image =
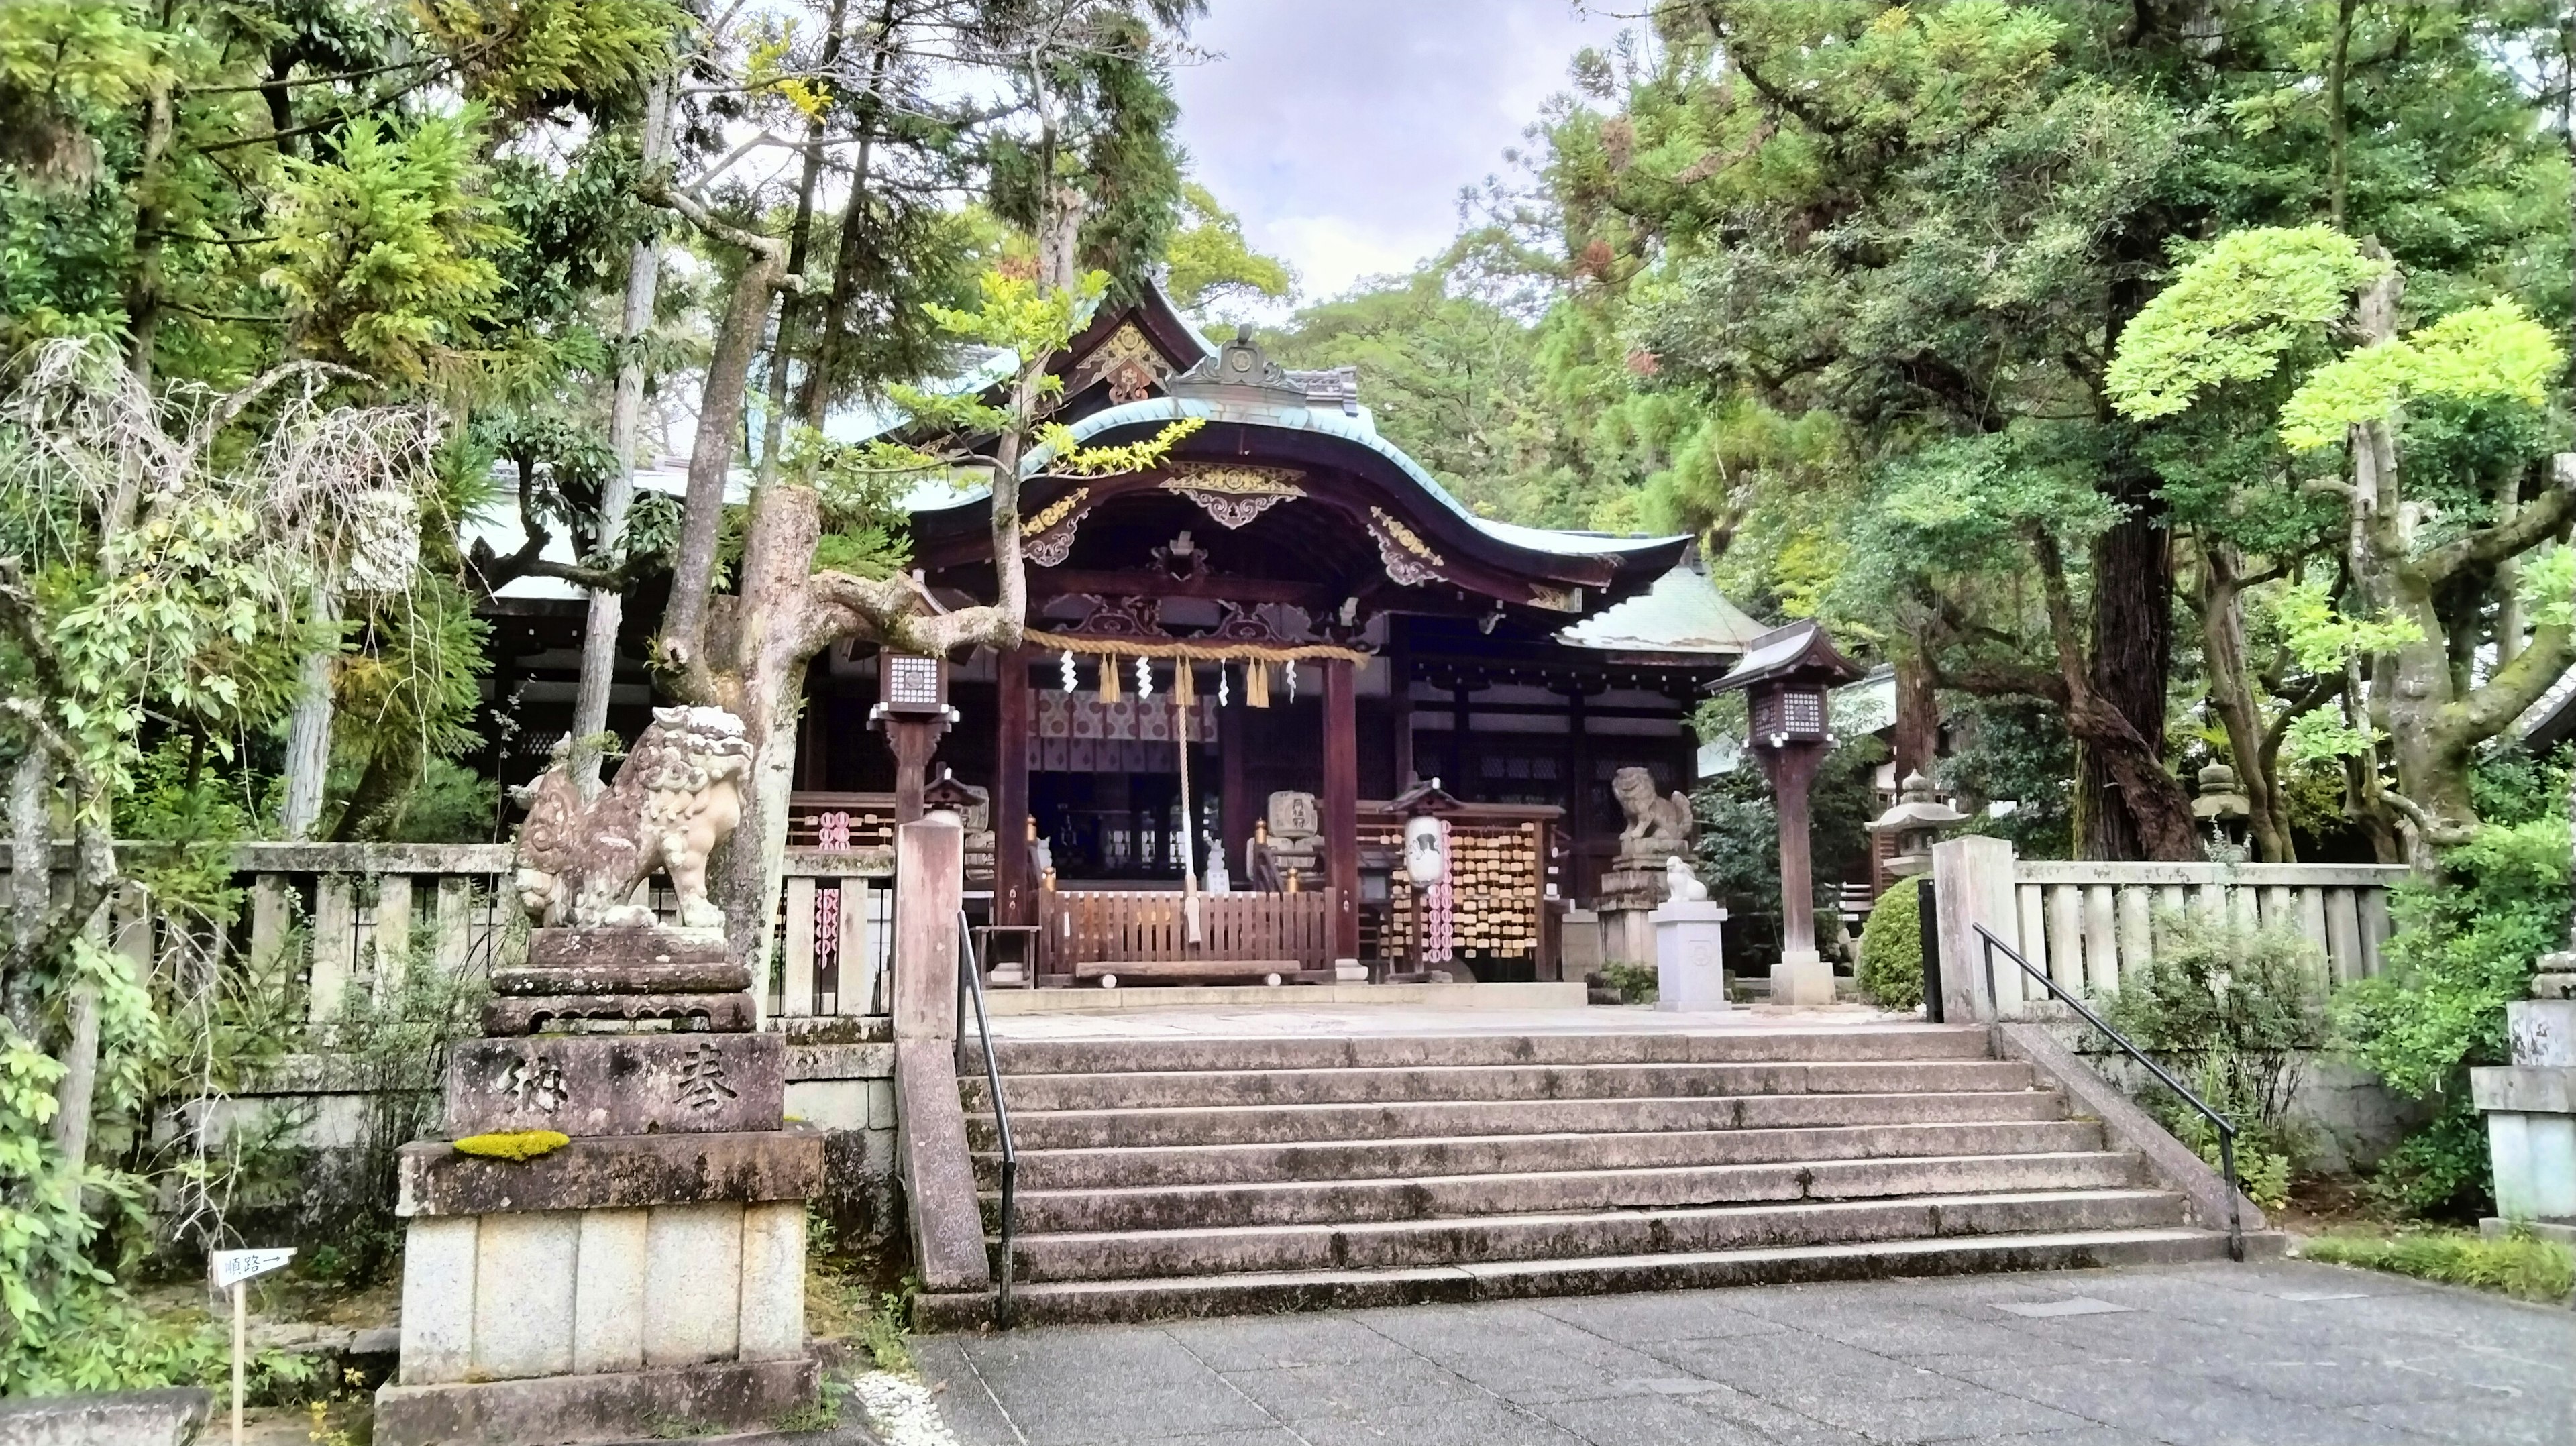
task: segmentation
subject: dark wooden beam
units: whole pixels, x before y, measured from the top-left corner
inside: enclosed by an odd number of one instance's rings
[[[1199,598],[1257,604],[1284,604],[1310,608],[1338,605],[1340,598],[1311,583],[1214,575],[1203,578],[1177,578],[1162,572],[1098,572],[1035,568],[1028,579],[1032,595],[1043,597],[1086,595],[1112,597]]]
[[[1328,878],[1336,896],[1335,959],[1357,959],[1359,934],[1356,904],[1358,891],[1357,752],[1354,666],[1345,659],[1328,659],[1324,664],[1325,681],[1323,717],[1324,793],[1323,806]]]
[[[1034,727],[1028,648],[1005,650],[998,659],[997,755],[991,811],[996,877],[993,922],[1006,925],[1035,923],[1034,880],[1030,877],[1028,848],[1029,790],[1028,750]]]

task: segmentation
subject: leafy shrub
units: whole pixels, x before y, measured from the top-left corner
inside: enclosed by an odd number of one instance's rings
[[[2490,1240],[2466,1231],[2418,1229],[2390,1236],[2338,1233],[2312,1238],[2299,1247],[2302,1258],[2353,1265],[2498,1292],[2522,1299],[2550,1303],[2565,1301],[2576,1288],[2576,1250],[2517,1231],[2502,1240]]]
[[[2444,853],[2436,878],[2403,882],[2392,898],[2393,932],[2385,973],[2346,986],[2333,1001],[2336,1041],[2398,1093],[2414,1098],[2440,1096],[2445,1106],[2435,1120],[2383,1158],[2375,1185],[2385,1202],[2410,1213],[2473,1219],[2491,1203],[2492,1183],[2484,1132],[2467,1097],[2466,1069],[2508,1062],[2503,1006],[2525,996],[2535,960],[2566,938],[2569,879],[2568,825],[2562,810],[2520,824],[2482,826],[2470,842]]]
[[[1614,962],[1605,965],[1600,974],[1605,984],[1617,992],[1624,1003],[1653,1003],[1658,998],[1658,973],[1654,965]]]
[[[1923,1004],[1922,925],[1918,887],[1914,879],[1900,879],[1878,899],[1867,918],[1860,938],[1856,980],[1864,997],[1884,1009],[1903,1011],[1919,1008]]]
[[[2106,1002],[2107,1022],[2187,1082],[2196,1094],[2237,1126],[2237,1174],[2247,1194],[2269,1210],[2286,1202],[2290,1175],[2305,1145],[2289,1113],[2309,1056],[2327,1038],[2321,950],[2297,933],[2176,911],[2156,918],[2154,957]],[[2215,1166],[2221,1158],[2216,1127],[2159,1083],[2150,1083],[2143,1102],[2177,1138]]]

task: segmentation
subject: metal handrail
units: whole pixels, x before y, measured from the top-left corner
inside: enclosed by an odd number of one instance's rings
[[[1000,1148],[999,1181],[999,1253],[994,1323],[1006,1328],[1012,1319],[1017,1155],[1010,1118],[1000,1082],[998,1061],[990,1030],[983,971],[966,914],[961,908],[957,916],[959,948],[959,1031],[956,1060],[961,1073],[968,1064],[963,1028],[964,1004],[971,994]]]
[[[2245,1258],[2239,1206],[2240,1191],[2235,1158],[2236,1126],[2068,991],[1991,932],[1983,923],[1971,925],[1983,941],[1983,960],[1987,997],[2001,1015],[1995,984],[1995,954],[2000,951],[2030,977],[2039,981],[2054,998],[2070,1007],[2092,1027],[2122,1049],[2214,1126],[2218,1133],[2222,1171],[2227,1191],[2228,1249],[2230,1259],[2241,1263]]]

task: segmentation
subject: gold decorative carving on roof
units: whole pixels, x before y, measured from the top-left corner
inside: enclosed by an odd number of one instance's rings
[[[1307,496],[1297,480],[1302,474],[1294,470],[1235,464],[1187,464],[1160,484],[1163,489],[1195,500],[1210,516],[1229,529],[1241,528],[1278,502]]]
[[[1406,524],[1383,509],[1372,506],[1370,510],[1375,525],[1370,529],[1390,578],[1405,587],[1438,580],[1438,569],[1446,561]]]
[[[1077,368],[1068,391],[1077,391],[1104,377],[1109,383],[1112,402],[1122,404],[1144,399],[1169,376],[1172,368],[1161,352],[1132,322],[1123,323],[1087,355]]]
[[[1087,499],[1090,488],[1078,487],[1025,521],[1021,529],[1024,539],[1047,531],[1079,509]]]
[[[1436,566],[1444,565],[1446,560],[1407,525],[1381,508],[1372,506],[1371,513],[1383,532],[1406,551]]]
[[[1580,613],[1583,603],[1583,590],[1577,587],[1560,588],[1531,583],[1529,589],[1528,606],[1569,613]]]
[[[1040,566],[1052,567],[1060,565],[1069,554],[1091,491],[1088,485],[1076,488],[1023,522],[1021,534],[1028,559]]]

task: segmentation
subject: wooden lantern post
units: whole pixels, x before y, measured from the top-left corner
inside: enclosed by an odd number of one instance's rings
[[[1742,691],[1747,695],[1749,744],[1773,785],[1779,826],[1779,862],[1782,894],[1781,959],[1772,972],[1772,1003],[1823,1004],[1833,1001],[1832,972],[1815,948],[1810,842],[1810,784],[1832,742],[1827,699],[1830,688],[1859,678],[1862,671],[1842,656],[1819,625],[1810,620],[1762,634],[1730,673],[1710,687],[1712,692]]]
[[[923,815],[928,766],[940,738],[959,715],[949,704],[949,670],[944,658],[883,650],[878,657],[880,700],[870,711],[870,723],[883,728],[896,763],[895,810],[897,824],[912,822]]]

